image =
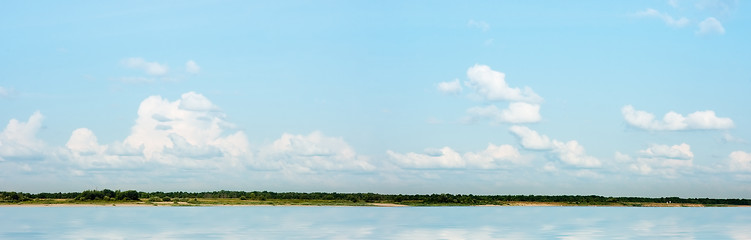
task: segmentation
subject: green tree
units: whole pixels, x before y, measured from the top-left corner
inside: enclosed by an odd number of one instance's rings
[[[133,190],[126,190],[128,191],[118,192],[116,198],[118,200],[136,200],[136,201],[140,200],[139,198],[139,194],[137,191]]]
[[[113,191],[109,189],[103,189],[102,192],[104,195],[105,196],[111,198],[116,198],[116,194],[115,191]]]
[[[94,190],[85,190],[87,191],[83,191],[77,198],[80,200],[99,200],[103,199],[105,195],[100,191]]]

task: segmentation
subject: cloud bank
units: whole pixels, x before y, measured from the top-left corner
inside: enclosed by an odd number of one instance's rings
[[[491,169],[504,168],[510,165],[523,164],[526,160],[520,154],[517,149],[510,145],[495,145],[490,142],[485,150],[478,152],[467,152],[462,155],[449,147],[445,147],[438,149],[426,149],[425,153],[414,153],[412,152],[404,154],[398,153],[388,150],[387,154],[394,160],[397,165],[407,168],[440,169],[448,168],[449,169]]]
[[[654,114],[643,111],[637,110],[631,105],[626,105],[621,110],[623,116],[626,122],[631,126],[645,130],[662,131],[691,130],[699,130],[728,129],[734,127],[733,119],[727,118],[721,118],[716,116],[715,112],[710,110],[704,111],[698,111],[684,116],[678,113],[672,111],[665,114],[662,120],[655,119]]]
[[[227,121],[224,112],[203,95],[195,92],[188,92],[181,95],[179,99],[172,101],[160,96],[152,96],[143,100],[139,106],[135,123],[131,128],[130,134],[122,140],[106,144],[100,143],[95,133],[87,128],[74,129],[64,146],[53,147],[36,138],[37,131],[41,130],[43,115],[36,111],[25,123],[12,118],[0,135],[0,161],[19,163],[27,169],[41,169],[55,166],[75,176],[97,175],[104,169],[142,172],[147,176],[151,174],[173,175],[183,171],[200,170],[204,172],[222,171],[228,173],[245,170],[278,171],[289,174],[309,173],[324,171],[371,171],[375,168],[368,157],[360,155],[340,137],[329,137],[318,131],[305,135],[285,133],[271,144],[254,146],[249,143],[245,132],[236,128],[234,124]]]

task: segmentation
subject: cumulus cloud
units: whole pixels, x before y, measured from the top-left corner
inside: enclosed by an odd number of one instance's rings
[[[716,116],[714,111],[698,111],[684,116],[672,111],[665,114],[662,120],[656,120],[654,114],[639,110],[635,110],[633,106],[627,105],[621,109],[622,114],[626,122],[630,125],[641,129],[661,131],[666,130],[693,130],[716,129],[727,129],[735,126],[731,118],[721,118]]]
[[[101,153],[104,149],[104,147],[100,146],[97,138],[91,130],[86,128],[80,128],[73,131],[68,141],[65,146],[72,151],[81,154],[92,154]]]
[[[260,156],[263,162],[261,167],[269,167],[298,172],[312,172],[316,170],[354,170],[369,171],[374,169],[368,158],[357,154],[353,148],[341,138],[324,136],[321,132],[315,131],[307,135],[297,135],[285,133],[278,139],[261,151]]]
[[[543,99],[530,88],[526,87],[523,89],[510,87],[506,82],[504,73],[492,70],[488,65],[475,65],[467,70],[468,81],[465,82],[466,85],[475,91],[478,95],[486,100],[495,101],[501,100],[510,101],[515,101],[533,103],[539,103]]]
[[[725,30],[723,26],[720,21],[713,17],[709,17],[699,23],[698,26],[699,28],[696,33],[700,35],[717,34],[721,35],[725,33]]]
[[[197,74],[199,73],[201,69],[199,65],[195,62],[192,60],[190,60],[186,62],[185,67],[187,72],[191,74]]]
[[[202,95],[194,92],[189,92],[182,95],[178,105],[178,109],[183,110],[194,112],[214,112],[219,111],[219,108],[206,98]],[[166,122],[171,120],[171,118],[163,115],[157,114],[150,116],[158,120],[162,122]],[[158,119],[155,118],[157,116],[161,117]]]
[[[513,102],[508,105],[508,108],[502,110],[497,108],[495,105],[490,105],[483,107],[472,107],[467,110],[468,118],[471,121],[479,119],[488,119],[496,123],[527,123],[538,122],[542,119],[539,112],[540,108],[540,105],[521,102]]]
[[[234,131],[234,125],[226,121],[224,113],[203,95],[193,92],[189,92],[181,95],[181,99],[170,101],[159,96],[152,96],[142,101],[139,107],[136,123],[131,129],[131,134],[122,142],[132,148],[143,148],[143,153],[147,160],[157,161],[166,164],[178,164],[180,159],[191,158],[199,159],[211,156],[237,160],[237,158],[248,155],[248,143],[244,131]]]
[[[472,19],[468,21],[467,26],[473,28],[477,28],[483,31],[487,31],[490,29],[490,25],[487,22],[483,21],[477,21]]]
[[[168,73],[168,68],[166,65],[155,62],[149,62],[141,58],[126,58],[121,61],[123,65],[129,68],[142,70],[149,75],[158,76],[162,76]]]
[[[178,100],[170,101],[160,96],[151,96],[142,101],[138,109],[138,115],[129,135],[122,142],[118,141],[108,144],[100,144],[94,132],[86,128],[80,128],[73,131],[67,143],[55,153],[57,157],[74,164],[80,169],[101,168],[130,168],[156,164],[180,168],[226,169],[240,167],[252,157],[245,132],[234,130],[234,125],[226,121],[222,112],[203,95],[193,92],[189,92],[182,95]]]
[[[563,162],[569,165],[580,167],[598,167],[602,164],[598,159],[591,156],[587,155],[583,147],[575,140],[564,142],[553,140],[553,146],[552,151],[557,154],[558,158]]]
[[[536,150],[545,150],[554,153],[558,160],[568,165],[579,167],[598,167],[602,164],[597,158],[587,155],[584,148],[575,140],[565,142],[557,140],[551,140],[548,136],[539,134],[539,133],[524,126],[511,126],[510,131],[519,138],[521,144],[525,149]]]
[[[514,102],[509,104],[508,108],[503,110],[498,117],[504,122],[515,123],[521,123],[538,122],[542,119],[539,112],[540,110],[540,105],[521,102]]]
[[[466,164],[459,153],[449,147],[444,147],[440,149],[426,149],[427,153],[423,154],[410,152],[405,154],[398,153],[388,150],[387,153],[392,159],[396,160],[398,165],[410,168],[462,168],[466,166]]]
[[[679,172],[689,170],[693,165],[693,161],[694,155],[687,143],[681,143],[683,144],[669,146],[656,144],[652,145],[646,149],[639,151],[636,160],[625,154],[616,153],[616,159],[628,165],[629,169],[643,175],[659,175],[664,177],[673,178],[677,176]]]
[[[489,101],[510,101],[506,109],[499,109],[495,104],[491,103],[484,106],[478,106],[472,107],[466,110],[467,115],[460,120],[465,123],[471,123],[480,120],[488,120],[492,123],[531,123],[541,121],[540,108],[541,97],[527,87],[523,89],[510,87],[506,82],[504,73],[492,70],[489,66],[478,64],[468,69],[467,74],[468,80],[463,83],[471,90],[470,97]],[[458,79],[452,81],[439,83],[437,87],[440,92],[448,94],[456,94],[463,91],[462,87]]]
[[[749,153],[742,151],[733,151],[729,156],[730,161],[729,164],[729,170],[732,171],[740,171],[751,172],[751,153]]]
[[[65,146],[58,149],[54,157],[60,157],[66,162],[74,164],[75,168],[74,172],[81,177],[85,172],[77,169],[102,168],[108,168],[115,167],[120,169],[133,167],[137,165],[142,164],[147,160],[143,158],[142,149],[138,149],[132,150],[130,146],[127,147],[118,142],[107,145],[100,145],[96,136],[90,129],[84,128],[80,128],[73,131],[68,141]],[[125,154],[125,149],[131,150],[131,154]]]
[[[485,150],[478,152],[469,152],[462,154],[459,153],[449,147],[444,147],[440,149],[426,149],[425,153],[416,153],[412,152],[404,154],[394,152],[390,150],[386,153],[395,161],[397,165],[408,168],[449,168],[456,169],[460,168],[481,169],[491,169],[502,168],[510,164],[522,164],[527,160],[520,155],[517,149],[510,145],[495,145],[490,142]]]
[[[548,136],[538,134],[536,131],[532,130],[527,127],[515,125],[510,127],[510,131],[520,139],[521,144],[525,149],[540,150],[552,149],[552,142]]]
[[[177,157],[195,159],[207,159],[223,157],[225,155],[218,146],[206,144],[193,144],[187,141],[183,136],[174,133],[167,135],[172,143],[172,146],[165,148],[163,152],[165,154],[172,155]]]
[[[643,17],[657,18],[662,20],[667,25],[673,27],[678,27],[678,28],[687,26],[690,22],[687,18],[683,17],[676,19],[669,15],[670,14],[662,13],[654,9],[648,8],[648,9],[636,13],[636,16]]]
[[[45,143],[36,137],[37,132],[40,130],[44,117],[41,113],[37,111],[30,116],[26,122],[22,122],[12,118],[1,133],[0,131],[0,160],[16,160],[39,159],[43,157],[45,147]]]
[[[448,82],[443,82],[439,83],[437,87],[440,92],[447,94],[457,94],[461,92],[462,88],[460,83],[458,79],[456,79],[456,80]]]
[[[135,170],[163,174],[183,170],[200,169],[204,171],[221,170],[225,173],[248,168],[280,171],[290,177],[297,173],[307,173],[321,171],[370,171],[376,169],[368,157],[356,153],[354,149],[340,137],[330,137],[316,131],[306,135],[284,134],[270,145],[251,148],[246,135],[225,119],[225,114],[204,95],[189,91],[173,101],[159,96],[151,96],[142,101],[138,109],[138,115],[129,135],[122,141],[117,141],[107,144],[100,143],[95,133],[87,128],[74,129],[64,146],[50,148],[34,136],[41,127],[42,115],[36,111],[26,123],[12,119],[0,136],[0,161],[12,160],[39,159],[33,169],[54,167],[62,169],[78,177],[93,176],[103,169]]]
[[[690,149],[689,145],[685,143],[681,143],[683,144],[670,146],[666,145],[654,145],[644,150],[639,151],[643,156],[647,157],[656,158],[654,157],[661,158],[679,159],[683,160],[692,159],[694,156]]]

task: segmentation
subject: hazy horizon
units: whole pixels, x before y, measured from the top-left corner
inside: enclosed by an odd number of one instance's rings
[[[584,195],[663,197],[751,198],[751,44],[750,8],[735,0],[669,0],[614,2],[589,1],[540,3],[499,1],[371,2],[332,1],[246,2],[242,1],[128,2],[9,2],[0,11],[0,116],[0,191],[65,192],[103,188],[146,191],[211,191],[216,190],[324,192]]]

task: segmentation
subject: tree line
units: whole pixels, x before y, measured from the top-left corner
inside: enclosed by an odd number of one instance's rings
[[[29,193],[0,191],[0,201],[7,202],[20,202],[38,199],[63,199],[87,201],[93,200],[130,201],[138,201],[144,199],[169,201],[171,199],[199,199],[234,198],[242,200],[268,201],[275,200],[314,200],[363,202],[370,203],[379,202],[425,204],[445,204],[468,205],[497,204],[505,202],[549,202],[594,205],[603,205],[617,203],[667,203],[733,205],[751,205],[751,199],[729,199],[695,198],[663,197],[658,198],[638,197],[609,197],[593,195],[557,195],[553,196],[541,195],[489,195],[457,194],[397,194],[317,192],[306,193],[302,192],[236,191],[184,192],[144,192],[133,190],[122,191],[118,190],[102,189],[104,190],[87,190],[82,192],[54,193]]]

